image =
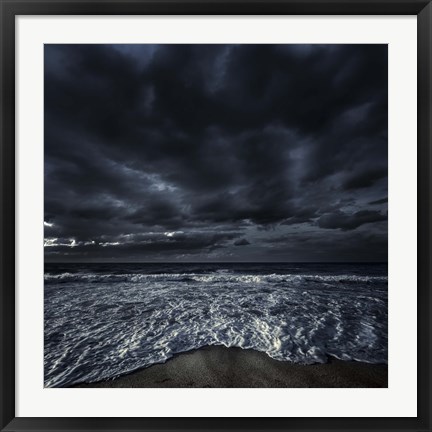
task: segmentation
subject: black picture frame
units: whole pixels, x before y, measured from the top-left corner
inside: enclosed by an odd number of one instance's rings
[[[196,430],[228,431],[233,430],[327,430],[363,431],[382,430],[431,431],[431,426],[431,313],[432,308],[430,291],[432,266],[430,249],[431,241],[431,151],[432,93],[431,89],[432,67],[432,6],[430,0],[226,0],[215,1],[197,0],[158,0],[154,1],[138,0],[25,0],[0,0],[1,27],[1,134],[0,157],[1,164],[0,261],[1,288],[0,293],[1,348],[0,353],[0,430],[5,431],[82,431],[105,430],[109,431]],[[417,143],[418,159],[418,235],[418,376],[417,380],[418,414],[415,418],[193,418],[24,418],[15,416],[15,189],[15,19],[16,15],[136,15],[152,15],[387,15],[416,15],[418,24],[417,39],[417,57],[418,139]]]

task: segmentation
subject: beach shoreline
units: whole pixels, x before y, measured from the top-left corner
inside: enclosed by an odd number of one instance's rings
[[[227,348],[223,346],[207,346],[198,349],[177,354],[163,363],[157,364],[123,375],[111,380],[78,384],[72,387],[85,388],[384,388],[388,387],[388,369],[386,364],[374,364],[352,361],[344,361],[331,357],[327,363],[307,365],[298,364],[286,361],[280,361],[273,359],[263,352],[235,347]]]

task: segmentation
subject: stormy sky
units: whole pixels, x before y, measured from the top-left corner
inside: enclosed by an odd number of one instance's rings
[[[45,261],[69,262],[126,261],[216,261],[387,261],[387,45],[45,45]]]

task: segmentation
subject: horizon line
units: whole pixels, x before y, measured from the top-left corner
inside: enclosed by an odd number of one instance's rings
[[[44,264],[114,264],[112,263],[121,264],[388,264],[388,261],[44,261]]]

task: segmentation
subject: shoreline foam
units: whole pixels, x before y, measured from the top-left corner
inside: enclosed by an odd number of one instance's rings
[[[344,361],[329,357],[329,362],[309,365],[303,365],[285,361],[274,360],[264,353],[253,350],[237,348],[227,348],[223,346],[207,346],[202,348],[178,354],[161,364],[156,364],[111,380],[78,384],[73,387],[90,388],[216,388],[279,388],[386,388],[388,384],[388,369],[386,364],[373,364],[351,361]]]

